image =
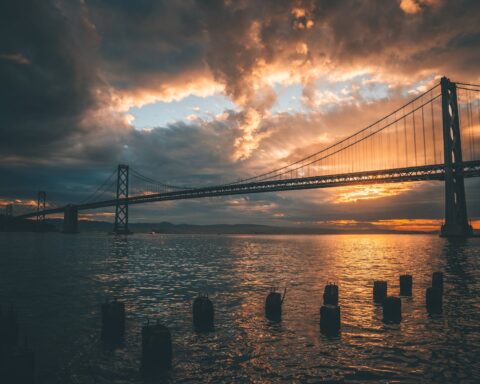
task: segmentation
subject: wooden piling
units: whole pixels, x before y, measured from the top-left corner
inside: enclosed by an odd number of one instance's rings
[[[193,301],[193,323],[195,330],[200,332],[209,331],[214,328],[214,308],[213,304],[207,295],[200,295]]]
[[[412,275],[406,274],[400,276],[400,296],[412,296],[412,291],[413,279]]]
[[[373,290],[373,301],[378,304],[381,304],[387,295],[387,281],[374,281]]]
[[[387,296],[383,301],[382,305],[383,309],[383,322],[388,323],[400,323],[402,318],[401,303],[401,298],[392,296]]]

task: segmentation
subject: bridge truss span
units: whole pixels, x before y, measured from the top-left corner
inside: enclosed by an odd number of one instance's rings
[[[360,172],[347,174],[320,176],[269,181],[253,182],[195,189],[132,197],[129,201],[129,204],[137,204],[150,202],[211,197],[231,195],[259,193],[334,187],[386,183],[393,183],[432,180],[444,180],[445,176],[445,168],[443,164],[436,165],[404,168],[378,171]],[[480,176],[480,161],[473,161],[464,164],[464,168],[463,173],[464,177],[471,177]]]

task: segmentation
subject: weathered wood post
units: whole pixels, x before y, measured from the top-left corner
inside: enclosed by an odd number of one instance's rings
[[[286,287],[282,298],[279,292],[275,292],[277,291],[273,287],[267,296],[265,303],[265,315],[269,320],[274,321],[280,321],[282,316],[282,306],[286,293]]]
[[[196,331],[204,332],[212,330],[214,327],[214,308],[213,304],[207,295],[200,295],[193,301],[193,324]]]
[[[433,314],[438,314],[442,313],[443,307],[443,295],[442,291],[438,288],[430,287],[426,289],[426,305],[428,313]]]
[[[154,377],[170,368],[172,364],[172,343],[170,331],[166,326],[162,325],[157,322],[154,326],[147,323],[147,325],[142,327],[142,346],[141,367],[141,371],[144,377]]]
[[[378,304],[381,304],[387,295],[387,281],[374,281],[373,290],[373,301]]]
[[[383,301],[383,322],[388,323],[400,323],[402,318],[401,307],[401,298],[392,296],[387,296]]]
[[[340,332],[341,324],[341,315],[340,306],[336,305],[323,305],[320,309],[320,328],[321,332],[327,335],[335,335]]]
[[[406,274],[400,276],[400,296],[412,296],[412,288],[413,280],[412,275]]]
[[[107,301],[101,305],[102,319],[102,327],[101,336],[102,340],[110,342],[118,342],[122,340],[124,335],[125,329],[125,304],[115,300],[112,302]]]

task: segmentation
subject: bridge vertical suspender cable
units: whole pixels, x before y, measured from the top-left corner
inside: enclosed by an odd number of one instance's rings
[[[430,103],[431,113],[431,126],[432,130],[433,148],[433,152],[434,164],[438,163],[437,162],[436,149],[436,144],[435,127],[434,112],[433,107],[433,103]]]

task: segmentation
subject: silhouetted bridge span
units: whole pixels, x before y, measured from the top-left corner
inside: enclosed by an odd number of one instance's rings
[[[57,207],[47,203],[45,192],[39,192],[37,211],[17,216],[23,218],[35,217],[44,221],[47,214],[64,213],[64,232],[77,232],[78,211],[116,206],[114,232],[119,233],[128,233],[128,209],[129,205],[164,201],[244,194],[371,184],[436,180],[445,182],[445,223],[442,227],[442,236],[469,236],[473,232],[468,220],[464,184],[464,178],[480,176],[480,85],[464,83],[454,83],[443,77],[439,83],[398,109],[370,125],[302,159],[265,173],[234,182],[204,187],[183,187],[171,185],[150,178],[126,165],[120,165],[93,195],[84,202]],[[113,198],[102,198],[107,193]],[[133,189],[130,180],[136,181]]]

